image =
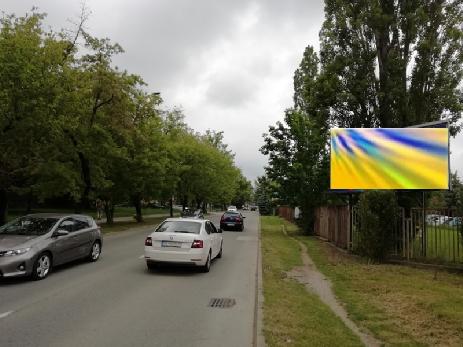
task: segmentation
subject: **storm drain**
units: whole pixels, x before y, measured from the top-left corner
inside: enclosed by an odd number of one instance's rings
[[[235,299],[229,298],[212,298],[210,301],[208,306],[210,307],[217,308],[229,308],[235,305],[236,303]]]

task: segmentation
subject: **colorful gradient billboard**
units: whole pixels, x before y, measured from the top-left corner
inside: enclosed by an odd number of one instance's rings
[[[448,128],[332,128],[331,133],[331,189],[449,189],[449,163]]]

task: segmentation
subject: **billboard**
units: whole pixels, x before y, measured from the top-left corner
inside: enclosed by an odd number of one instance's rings
[[[332,128],[331,133],[331,189],[449,189],[449,137],[447,128]]]

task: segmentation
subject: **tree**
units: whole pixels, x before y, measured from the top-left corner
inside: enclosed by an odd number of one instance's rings
[[[369,1],[325,0],[325,20],[320,33],[320,55],[316,53],[310,45],[306,48],[301,63],[294,76],[294,107],[285,112],[284,121],[270,127],[261,151],[269,156],[268,177],[278,182],[278,195],[283,202],[302,208],[305,228],[313,230],[313,209],[326,201],[323,194],[329,187],[328,160],[329,150],[329,127],[402,127],[448,117],[452,136],[459,131],[458,121],[461,117],[463,94],[461,88],[463,72],[463,34],[461,24],[463,20],[463,1],[457,0]]]
[[[240,173],[237,179],[237,185],[234,197],[232,199],[232,204],[238,207],[238,208],[242,208],[247,202],[250,202],[252,196],[253,190],[251,182],[244,177],[241,172]]]
[[[388,127],[401,127],[440,119],[446,116],[450,117],[452,135],[460,129],[457,123],[461,116],[462,107],[461,98],[461,81],[463,69],[462,31],[463,9],[461,0],[365,1],[325,0],[325,21],[320,33],[321,47],[321,62],[324,71],[329,72],[330,78],[329,84],[333,91],[332,114],[335,124],[345,127],[375,126]]]
[[[327,146],[329,122],[329,115],[324,98],[319,97],[325,86],[325,77],[318,74],[318,57],[310,45],[305,51],[300,66],[295,72],[294,83],[294,108],[287,110],[284,117],[285,124],[278,122],[276,126],[269,126],[269,134],[265,136],[265,143],[261,150],[263,154],[269,155],[269,166],[265,169],[269,178],[277,183],[279,197],[281,201],[294,207],[299,206],[302,211],[303,225],[309,231],[313,231],[314,221],[314,210],[321,202],[323,198],[323,193],[328,187],[328,150]]]

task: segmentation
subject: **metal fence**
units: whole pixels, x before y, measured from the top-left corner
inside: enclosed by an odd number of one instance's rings
[[[392,255],[411,260],[428,261],[442,263],[463,263],[463,219],[461,215],[458,215],[454,209],[433,209],[413,208],[407,211],[401,207],[398,212],[398,218],[394,228],[392,237],[394,241],[391,251]],[[360,221],[358,207],[354,206],[351,210],[351,220],[349,236],[348,249],[355,252],[358,246],[361,242]]]

